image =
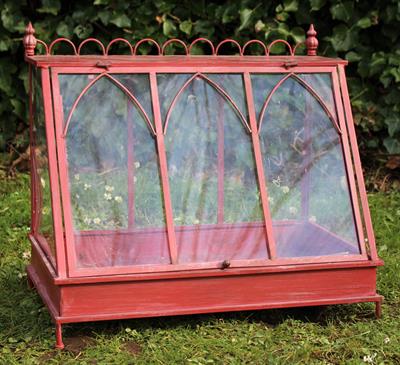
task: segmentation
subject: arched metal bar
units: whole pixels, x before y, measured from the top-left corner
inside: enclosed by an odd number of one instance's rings
[[[306,46],[306,45],[304,41],[302,42],[297,43],[293,49],[293,55],[296,55],[296,51],[298,48],[302,46]]]
[[[55,40],[49,45],[48,52],[49,56],[51,54],[53,49],[55,45],[61,42],[65,42],[69,44],[72,48],[74,52],[75,55],[78,55],[75,44],[70,40],[66,38],[59,38]]]
[[[191,53],[191,49],[192,51],[193,46],[199,42],[205,42],[210,45],[211,51],[212,51],[212,55],[215,55],[215,48],[213,43],[209,40],[205,38],[196,38],[190,45],[188,50],[189,52],[189,56]]]
[[[154,39],[150,38],[145,38],[137,42],[134,48],[133,55],[136,56],[137,50],[141,44],[143,44],[145,42],[149,42],[155,45],[157,49],[158,53],[158,55],[161,55],[161,48],[160,46]]]
[[[217,46],[215,52],[216,55],[218,55],[218,51],[220,50],[221,46],[225,44],[226,43],[232,43],[238,48],[240,56],[242,53],[242,49],[239,43],[236,41],[232,39],[228,39],[221,41]]]
[[[49,48],[45,42],[39,39],[36,39],[37,43],[43,46],[45,50],[45,54],[48,55],[49,55]]]
[[[182,40],[176,39],[171,39],[167,41],[163,44],[161,51],[161,54],[164,55],[165,50],[169,45],[173,43],[177,43],[183,46],[185,50],[186,55],[189,55],[189,52],[187,46]]]
[[[340,134],[342,134],[341,130],[337,122],[335,117],[334,117],[325,103],[318,94],[307,82],[302,79],[297,75],[293,73],[289,73],[278,82],[270,92],[267,97],[264,103],[260,113],[258,127],[258,133],[260,133],[261,128],[264,117],[265,112],[268,106],[273,95],[277,90],[287,79],[292,78],[305,88],[317,101],[323,109],[328,116],[336,130]]]
[[[268,46],[267,52],[269,56],[270,55],[270,51],[273,45],[280,43],[281,43],[285,44],[288,48],[291,56],[293,56],[294,55],[293,50],[291,46],[288,42],[284,40],[279,39],[274,41]]]
[[[118,42],[121,42],[127,44],[130,50],[131,55],[133,56],[134,54],[133,48],[129,41],[123,38],[116,38],[109,42],[109,44],[107,46],[105,52],[107,56],[109,53],[109,51],[112,45]]]
[[[181,88],[175,96],[170,105],[167,114],[165,118],[164,128],[163,133],[166,134],[167,129],[170,117],[172,113],[174,107],[184,90],[188,87],[191,82],[197,78],[201,78],[204,80],[217,90],[230,104],[238,116],[242,123],[245,128],[251,133],[251,129],[244,116],[238,107],[233,100],[227,93],[226,91],[213,81],[203,74],[199,73],[196,73],[188,79]]]
[[[102,42],[97,39],[93,38],[89,38],[81,42],[78,48],[78,55],[80,55],[82,47],[86,44],[90,42],[93,42],[99,45],[104,56],[105,54],[106,56],[106,51],[104,46]]]
[[[62,136],[64,138],[66,137],[71,120],[74,112],[81,99],[86,92],[101,78],[106,77],[109,79],[127,95],[130,99],[138,108],[140,112],[144,118],[149,128],[153,135],[156,135],[154,128],[147,114],[144,109],[140,103],[135,97],[123,84],[106,72],[100,74],[95,78],[84,88],[76,99],[72,106],[65,124],[64,130]]]
[[[258,40],[251,40],[247,42],[246,42],[242,48],[241,56],[242,55],[243,57],[245,53],[245,49],[252,44],[257,44],[261,45],[264,51],[265,56],[268,56],[268,50],[266,46],[262,41]]]

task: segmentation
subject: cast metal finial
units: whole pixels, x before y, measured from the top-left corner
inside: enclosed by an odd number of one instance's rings
[[[31,22],[29,22],[25,29],[25,34],[23,39],[23,43],[25,48],[25,56],[33,56],[35,53],[35,49],[37,42],[37,40],[34,35],[35,31],[33,27]]]
[[[316,56],[317,54],[318,43],[319,43],[317,38],[316,37],[317,33],[314,28],[313,24],[311,24],[308,31],[307,32],[307,37],[305,42],[307,50],[307,55],[310,56]]]

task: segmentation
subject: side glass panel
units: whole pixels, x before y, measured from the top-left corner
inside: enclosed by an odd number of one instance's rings
[[[158,75],[159,91],[164,116],[168,115],[168,110],[177,94],[177,98],[169,114],[169,121],[162,120],[167,127],[165,142],[178,253],[179,263],[216,261],[243,259],[267,258],[265,231],[255,169],[251,139],[245,125],[247,123],[242,76],[236,74],[202,75],[192,78],[185,88],[172,88],[176,79],[184,78],[188,81],[194,75],[183,75],[164,74]],[[232,100],[238,100],[236,108],[217,88],[222,88],[227,95],[235,94]],[[166,106],[164,100],[171,100],[170,105]],[[173,97],[165,95],[173,91]]]
[[[334,123],[314,95],[295,77],[290,77],[274,92],[259,123],[261,127],[259,133],[270,206],[278,257],[293,257],[358,254],[359,248],[340,138]],[[303,80],[309,81],[328,110],[334,110],[331,81],[329,75],[297,75]],[[255,99],[266,99],[271,90],[271,82],[277,75],[253,74],[252,80]],[[256,107],[260,109],[261,103],[256,103]],[[335,121],[337,113],[332,113]],[[256,110],[258,116],[261,110]]]
[[[34,113],[33,140],[31,145],[32,151],[33,181],[34,179],[36,214],[33,218],[33,224],[35,236],[45,253],[53,264],[55,263],[55,244],[53,223],[51,197],[51,193],[48,166],[48,154],[44,113],[43,104],[43,98],[41,82],[41,73],[37,70],[33,82],[34,90],[34,99],[33,103]]]
[[[151,264],[170,264],[166,233],[164,211],[155,139],[146,121],[152,123],[151,104],[148,96],[149,88],[149,80],[147,75],[128,74],[121,77],[116,76],[140,103],[142,109],[109,77],[101,77],[85,92],[73,112],[70,122],[66,127],[66,137],[69,183],[77,260],[77,267],[119,266]],[[62,75],[71,90],[76,86],[81,92],[83,83],[73,75]],[[94,75],[86,75],[91,80]],[[62,97],[64,91],[61,87]]]

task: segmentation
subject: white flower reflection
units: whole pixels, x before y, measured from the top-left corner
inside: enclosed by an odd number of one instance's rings
[[[107,192],[111,192],[114,191],[114,187],[109,185],[105,185],[105,189]]]
[[[283,193],[285,193],[285,194],[289,193],[290,189],[288,186],[282,186],[281,188]]]
[[[101,221],[100,218],[97,217],[93,219],[93,223],[96,224],[100,224]]]
[[[139,161],[138,161],[134,163],[135,168],[140,168],[141,165]]]
[[[122,199],[123,200],[121,196],[115,196],[114,199],[117,203],[122,203]]]
[[[112,200],[112,195],[109,193],[104,193],[104,198],[109,201],[110,200]]]

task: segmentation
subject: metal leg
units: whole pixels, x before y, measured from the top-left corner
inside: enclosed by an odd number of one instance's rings
[[[64,344],[62,338],[62,327],[61,323],[56,323],[56,346],[54,346],[58,349],[64,349]]]
[[[35,288],[34,284],[29,275],[28,273],[27,275],[27,284],[29,289],[32,290]]]
[[[378,300],[380,301],[375,302],[375,314],[377,319],[381,318],[382,314],[382,299]]]

